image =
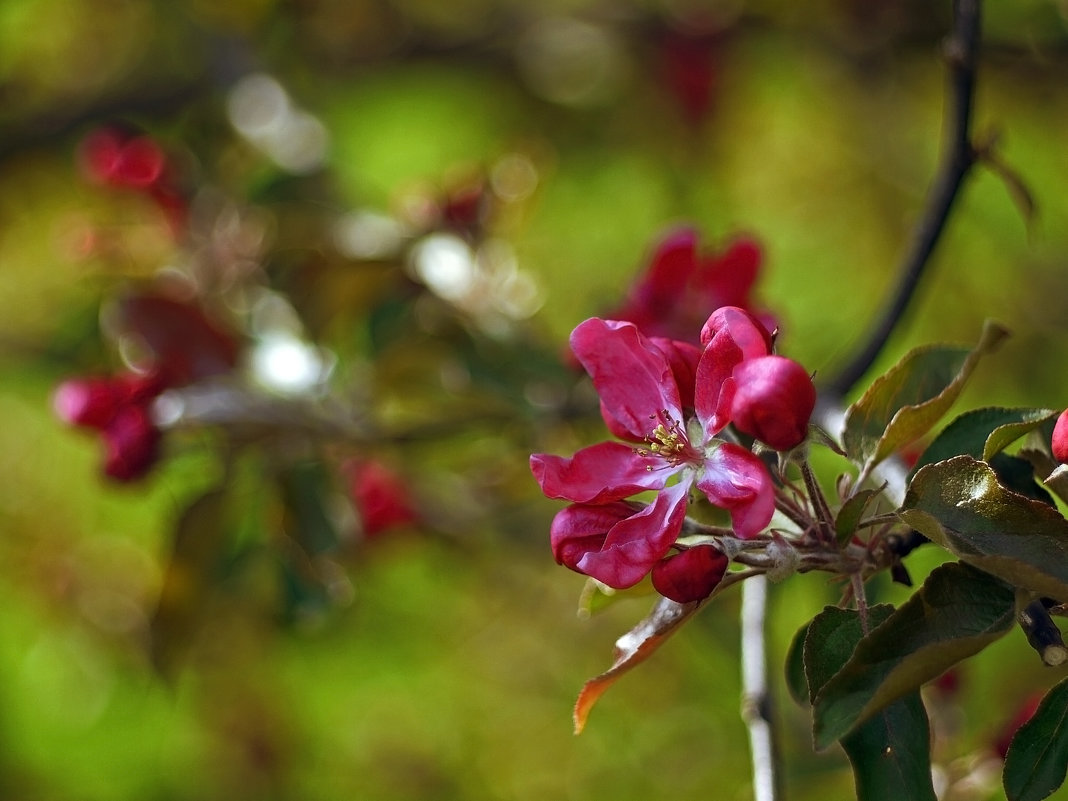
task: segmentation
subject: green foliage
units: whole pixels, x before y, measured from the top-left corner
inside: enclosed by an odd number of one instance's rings
[[[981,357],[995,350],[1009,333],[1002,326],[987,322],[976,348],[929,346],[913,350],[888,372],[876,379],[860,399],[847,410],[843,443],[850,458],[868,470],[891,454],[900,450],[928,432],[955,402]]]
[[[968,411],[960,415],[941,432],[925,450],[913,468],[913,472],[928,464],[937,462],[959,455],[969,455],[978,460],[988,461],[1016,440],[1057,416],[1057,411],[1045,409],[987,407]]]
[[[934,801],[935,796],[931,779],[929,747],[929,723],[917,689],[883,708],[869,721],[860,725],[841,740],[854,772],[857,796],[860,801],[890,801],[894,799],[907,799],[911,801]],[[828,607],[807,626],[803,648],[806,678],[811,699],[818,705],[827,686],[850,661],[863,636],[864,625],[857,611]],[[879,626],[893,614],[893,607],[882,605],[868,609],[868,625]]]
[[[1009,801],[1041,801],[1062,785],[1068,770],[1068,678],[1051,689],[1042,700],[1033,716],[1019,728],[1006,755],[1004,774],[1004,785]]]
[[[1068,523],[1056,509],[1041,501],[1031,499],[1002,487],[992,467],[969,456],[959,456],[920,469],[911,482],[900,515],[904,521],[963,560],[1012,584],[1055,599],[1068,598]]]
[[[959,661],[975,654],[1006,633],[1014,624],[1015,594],[1012,588],[990,575],[963,564],[951,563],[936,569],[918,591],[863,638],[845,664],[823,683],[813,702],[814,733],[817,747],[826,747],[850,732],[897,699],[914,692],[925,682],[935,678]]]

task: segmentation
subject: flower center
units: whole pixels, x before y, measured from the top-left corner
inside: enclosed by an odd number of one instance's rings
[[[676,465],[687,460],[691,454],[692,449],[680,422],[674,419],[666,409],[661,411],[660,416],[662,420],[645,439],[646,447],[635,448],[634,451],[638,456],[647,457],[657,456],[667,460],[669,464]],[[650,420],[656,420],[655,416],[650,416]],[[647,470],[652,470],[653,466],[648,466]]]

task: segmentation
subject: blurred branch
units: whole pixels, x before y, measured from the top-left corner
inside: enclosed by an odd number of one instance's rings
[[[744,582],[742,592],[742,638],[741,647],[743,690],[741,714],[749,733],[755,801],[774,801],[779,796],[778,789],[777,756],[771,719],[771,705],[768,690],[765,619],[767,603],[767,578],[761,574]]]
[[[945,43],[944,50],[949,69],[949,82],[946,115],[946,142],[942,160],[923,213],[914,232],[912,241],[901,266],[898,287],[873,328],[867,341],[826,388],[839,398],[847,394],[874,362],[911,301],[947,221],[950,212],[965,178],[976,162],[976,154],[971,138],[971,124],[980,29],[980,0],[953,0],[953,28]]]

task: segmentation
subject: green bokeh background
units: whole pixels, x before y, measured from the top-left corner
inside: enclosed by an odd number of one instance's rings
[[[446,183],[448,175],[519,150],[539,165],[539,190],[506,232],[521,265],[540,281],[544,304],[532,323],[545,342],[562,344],[573,324],[614,304],[660,232],[675,221],[695,222],[709,244],[739,230],[757,235],[767,249],[761,297],[783,320],[782,348],[817,373],[833,373],[862,335],[892,280],[938,157],[944,78],[938,45],[948,23],[948,2],[708,3],[726,27],[714,111],[698,128],[687,125],[650,68],[643,26],[672,19],[683,4],[586,2],[250,0],[227,4],[123,0],[0,0],[0,356],[0,790],[0,797],[91,801],[117,799],[744,799],[752,797],[745,730],[739,718],[738,593],[728,593],[603,699],[580,738],[571,735],[570,709],[582,681],[608,667],[615,638],[645,613],[649,599],[625,600],[587,621],[575,615],[582,579],[552,564],[546,533],[557,504],[543,499],[525,473],[525,454],[488,436],[448,443],[452,463],[505,471],[495,508],[457,543],[412,533],[375,543],[351,572],[352,600],[310,627],[249,623],[242,609],[257,592],[235,593],[215,635],[218,653],[168,683],[152,673],[136,635],[153,606],[175,518],[214,471],[203,451],[183,450],[135,488],[100,482],[96,442],[59,426],[49,411],[50,391],[65,375],[104,369],[115,360],[91,333],[100,301],[124,281],[151,274],[172,256],[165,241],[138,225],[141,208],[86,187],[76,176],[74,148],[89,128],[121,116],[195,152],[236,150],[224,113],[225,76],[237,63],[272,72],[329,129],[332,141],[326,175],[336,207],[388,207],[403,186]],[[976,110],[977,136],[998,135],[997,155],[1027,186],[1037,210],[1028,220],[1002,178],[986,168],[972,174],[914,304],[879,363],[884,368],[915,344],[975,340],[985,317],[1000,320],[1015,336],[981,367],[961,404],[1068,405],[1068,204],[1064,190],[1068,172],[1068,9],[1052,0],[989,4]],[[954,735],[938,745],[938,764],[961,773],[1029,694],[1056,681],[1015,632],[964,668],[962,694],[937,714]],[[794,630],[840,593],[824,576],[807,575],[772,589],[771,653],[790,799],[848,798],[852,785],[840,753],[811,755],[806,713],[786,699],[779,668]],[[582,18],[610,34],[624,64],[598,99],[567,106],[540,95],[515,65],[516,32],[542,18]],[[86,218],[108,227],[120,245],[88,259],[72,256],[71,233]],[[232,169],[230,193],[254,195],[257,171]],[[900,601],[905,590],[875,581],[873,600]],[[912,565],[917,578],[940,557],[921,550]],[[574,446],[601,434],[575,433]]]

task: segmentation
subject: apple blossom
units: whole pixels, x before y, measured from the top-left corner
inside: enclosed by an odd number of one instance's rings
[[[600,396],[603,416],[612,433],[638,446],[608,441],[582,449],[569,458],[535,453],[529,463],[545,495],[578,504],[561,512],[553,526],[553,550],[559,562],[616,588],[629,587],[641,580],[668,551],[681,530],[690,489],[697,487],[711,503],[729,511],[738,537],[753,537],[769,523],[774,507],[773,486],[764,464],[748,450],[716,437],[729,421],[723,411],[721,386],[702,380],[702,375],[730,380],[730,372],[710,363],[723,354],[730,360],[745,348],[707,347],[700,357],[693,401],[695,415],[687,418],[683,396],[664,343],[659,344],[643,335],[633,323],[592,318],[577,326],[571,337],[572,350],[589,373]],[[637,510],[619,502],[646,490],[657,493],[651,504]]]

